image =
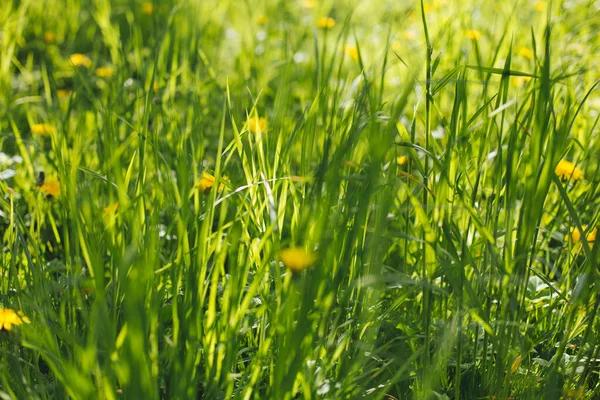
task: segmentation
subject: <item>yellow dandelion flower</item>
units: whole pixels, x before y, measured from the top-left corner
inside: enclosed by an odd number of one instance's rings
[[[245,127],[251,131],[249,132],[256,133],[261,133],[266,131],[267,129],[267,120],[263,117],[258,118],[252,117],[245,122]]]
[[[532,77],[528,76],[515,76],[513,77],[512,78],[512,82],[513,86],[517,87],[521,87],[526,85],[527,83],[531,81]]]
[[[279,258],[286,268],[290,269],[293,273],[299,273],[312,265],[316,260],[315,255],[303,249],[304,248],[295,247],[293,248],[288,248],[280,250],[279,254]]]
[[[109,66],[104,66],[106,67],[101,67],[97,68],[95,72],[97,77],[104,78],[110,78],[113,74],[113,68]]]
[[[335,27],[336,23],[335,19],[334,19],[330,17],[321,17],[323,18],[319,18],[316,22],[317,27],[323,29],[331,29]]]
[[[417,39],[417,35],[414,31],[410,30],[407,30],[402,33],[402,37],[406,40],[411,41],[415,41],[413,40]]]
[[[406,165],[408,162],[408,156],[398,156],[397,159],[397,164],[401,166],[404,165]]]
[[[561,160],[556,167],[555,170],[556,175],[565,180],[570,180],[575,181],[584,179],[584,175],[582,170],[574,165],[572,162],[565,160]]]
[[[147,15],[151,15],[154,13],[155,9],[155,7],[153,3],[151,2],[144,2],[141,6],[141,12]]]
[[[115,214],[118,208],[119,202],[118,204],[118,201],[108,205],[103,210],[103,215],[105,216],[109,216]]]
[[[543,1],[537,1],[534,5],[534,9],[537,11],[544,11],[546,8],[546,3]]]
[[[76,67],[82,66],[86,68],[90,67],[92,63],[91,59],[87,56],[83,54],[79,53],[76,53],[71,55],[69,59],[71,64]]]
[[[54,127],[49,124],[45,123],[39,123],[37,124],[33,124],[31,127],[31,132],[36,135],[43,136],[50,136],[56,133]]]
[[[62,99],[66,99],[67,98],[71,95],[71,91],[64,89],[59,89],[58,91],[57,89],[57,94],[58,98]]]
[[[55,42],[56,40],[56,35],[55,33],[51,31],[48,31],[44,33],[44,42],[47,44],[51,44]]]
[[[465,31],[465,36],[469,39],[474,40],[478,40],[481,36],[480,32],[476,30],[472,29]]]
[[[316,7],[316,3],[315,0],[304,0],[303,6],[306,8],[312,9]]]
[[[155,94],[158,93],[159,89],[159,85],[157,81],[154,81],[153,86],[153,91]]]
[[[24,323],[30,323],[30,321],[27,317],[23,316],[21,312],[15,312],[14,310],[6,308],[0,308],[0,330],[11,331],[13,326],[18,326]]]
[[[525,47],[521,47],[519,50],[519,54],[524,57],[529,59],[533,59],[534,55],[533,51],[530,49]]]
[[[202,192],[204,193],[208,191],[213,188],[216,181],[215,177],[209,173],[205,172],[204,172],[201,177],[197,184],[198,189]],[[223,190],[225,184],[221,183],[220,183],[219,187],[219,191]],[[228,181],[228,176],[223,176],[222,180]]]
[[[359,56],[358,49],[354,46],[347,45],[349,46],[345,46],[344,50],[345,54],[349,56],[351,58],[356,62],[360,61],[359,60]]]
[[[268,18],[266,16],[262,15],[258,17],[257,20],[256,20],[259,25],[264,25],[268,23]]]
[[[395,52],[399,52],[402,48],[401,44],[397,41],[394,41],[391,46],[392,51]]]
[[[214,185],[215,181],[215,177],[212,175],[206,172],[204,172],[201,177],[197,184],[197,186],[201,192],[205,192],[211,189]]]
[[[59,198],[61,193],[61,187],[59,182],[55,179],[48,179],[39,187],[39,191],[45,194],[50,197]]]
[[[595,241],[598,229],[599,228],[595,228],[588,232],[588,225],[582,225],[583,232],[587,232],[586,238],[588,243],[593,245]],[[581,233],[577,227],[571,227],[570,230],[570,236],[573,243],[576,244],[581,241]],[[569,235],[565,236],[565,241],[569,239]]]

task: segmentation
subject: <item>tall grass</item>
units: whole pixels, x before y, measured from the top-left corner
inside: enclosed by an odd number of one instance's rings
[[[0,4],[0,222],[3,250],[0,263],[0,306],[23,312],[31,321],[0,332],[0,396],[7,399],[106,398],[257,398],[534,399],[599,398],[598,247],[594,240],[598,223],[598,119],[594,52],[600,44],[595,32],[594,3],[581,1],[491,3],[486,1],[387,2],[174,1],[77,0],[21,1]],[[281,250],[293,248],[308,268],[290,268]],[[89,57],[90,65],[73,66],[75,52]],[[577,168],[562,172],[567,159]]]

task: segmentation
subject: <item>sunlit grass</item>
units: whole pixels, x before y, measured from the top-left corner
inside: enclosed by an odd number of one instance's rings
[[[597,73],[594,56],[600,44],[593,2],[384,1],[290,2],[49,0],[0,3],[0,229],[3,251],[0,257],[0,348],[0,393],[3,398],[208,398],[309,398],[482,399],[597,398],[600,394],[598,291],[599,162]]]

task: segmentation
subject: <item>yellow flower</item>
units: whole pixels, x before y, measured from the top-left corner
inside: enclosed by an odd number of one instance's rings
[[[515,76],[513,77],[512,78],[512,82],[513,86],[517,87],[521,87],[526,85],[527,83],[531,81],[532,77],[528,76]]]
[[[525,47],[521,47],[519,50],[519,54],[524,57],[529,59],[533,59],[534,55],[533,51],[532,50]]]
[[[37,124],[33,124],[31,128],[31,132],[36,135],[45,136],[49,136],[54,134],[55,133],[55,129],[49,124],[44,123],[41,123]]]
[[[153,91],[155,94],[158,93],[159,89],[159,85],[157,81],[154,81],[153,86]]]
[[[316,259],[313,253],[308,252],[302,248],[295,247],[293,248],[288,248],[280,250],[279,257],[284,266],[289,269],[293,272],[297,273],[301,272],[312,265]]]
[[[408,156],[398,156],[397,159],[397,164],[403,166],[401,165],[406,165],[408,162]]]
[[[267,120],[263,117],[258,118],[252,117],[245,122],[245,126],[253,133],[261,133],[266,131],[267,129]]]
[[[556,175],[562,179],[575,181],[579,180],[584,179],[584,175],[582,170],[574,165],[572,162],[565,160],[561,160],[556,167],[555,170]]]
[[[82,66],[86,68],[90,67],[92,63],[91,59],[87,56],[83,54],[79,53],[76,53],[71,55],[69,60],[72,65],[76,67]]]
[[[60,197],[61,191],[60,183],[55,179],[48,179],[39,187],[39,191],[49,196],[56,198]]]
[[[151,15],[154,13],[155,9],[155,7],[153,3],[151,2],[144,2],[141,6],[141,12],[147,15]]]
[[[106,207],[103,210],[103,215],[106,216],[110,216],[116,213],[119,203],[117,202],[113,202],[115,203],[110,204]]]
[[[315,5],[315,0],[304,0],[304,7],[310,9],[315,8],[316,4]]]
[[[537,1],[534,5],[534,9],[537,11],[544,11],[546,8],[546,3],[543,1]]]
[[[354,61],[358,62],[359,60],[359,56],[358,49],[354,46],[345,46],[344,51],[347,55],[351,57]]]
[[[317,20],[316,24],[318,28],[325,29],[331,29],[336,26],[336,20],[330,17],[322,17]]]
[[[57,91],[57,96],[61,99],[65,99],[69,97],[72,91],[64,89],[60,89],[58,90]]]
[[[98,77],[103,78],[110,78],[113,74],[113,68],[109,66],[105,66],[107,67],[101,67],[97,68],[95,72]]]
[[[262,15],[257,18],[257,22],[259,25],[263,25],[267,24],[268,20],[268,18],[266,16]]]
[[[588,226],[586,225],[582,225],[582,228],[584,232],[588,232],[586,238],[588,243],[592,245],[595,241],[598,229],[599,228],[595,228],[590,231],[588,231]],[[580,242],[581,238],[581,234],[578,228],[573,226],[570,230],[570,235],[573,243],[576,244]],[[568,240],[568,234],[565,238],[565,240]]]
[[[416,39],[417,37],[416,33],[414,31],[410,30],[406,30],[402,33],[402,37],[406,40],[410,40],[411,41]],[[398,44],[398,49],[400,48]]]
[[[50,44],[54,43],[56,39],[56,35],[55,33],[51,31],[48,31],[44,33],[44,41],[46,44]]]
[[[477,40],[479,39],[481,35],[479,31],[473,29],[465,31],[465,34],[467,38],[473,40]]]
[[[24,323],[28,323],[31,321],[27,317],[23,316],[21,312],[15,312],[14,310],[5,308],[0,308],[0,330],[11,331],[13,326],[18,326]]]
[[[216,181],[214,176],[209,173],[205,172],[204,172],[201,177],[197,184],[198,189],[202,192],[204,193],[212,189]],[[223,182],[219,186],[219,191],[223,190],[224,186]],[[223,176],[221,180],[228,180],[227,176]]]

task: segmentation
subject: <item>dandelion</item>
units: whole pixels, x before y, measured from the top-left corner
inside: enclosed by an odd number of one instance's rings
[[[335,27],[336,23],[335,19],[334,19],[330,17],[322,17],[317,20],[316,24],[318,28],[324,29],[326,30],[331,29]]]
[[[405,30],[402,34],[403,39],[411,41],[415,40],[417,38],[417,34],[412,30]],[[399,50],[399,44],[397,44]]]
[[[287,248],[279,251],[279,258],[286,268],[290,269],[293,273],[299,273],[312,265],[315,261],[315,257],[313,253],[308,252],[302,248],[296,247],[292,248]]]
[[[147,15],[151,15],[154,13],[155,9],[155,7],[153,3],[151,2],[144,2],[141,6],[141,11],[142,13]]]
[[[200,179],[197,184],[198,189],[202,192],[204,193],[212,189],[216,181],[215,177],[209,173],[205,172],[204,171]],[[223,182],[219,186],[219,191],[223,190],[224,186]],[[222,179],[224,180],[228,180],[227,176],[223,176]]]
[[[575,181],[584,179],[584,175],[582,170],[574,165],[572,162],[565,160],[561,160],[556,167],[555,170],[556,175],[560,177],[561,179]]]
[[[50,124],[44,123],[40,123],[36,124],[31,125],[31,132],[36,135],[43,136],[50,136],[54,134],[55,134],[55,129]]]
[[[39,191],[45,194],[50,197],[59,198],[61,193],[61,187],[59,182],[55,179],[48,179],[39,187]]]
[[[252,117],[245,122],[245,126],[253,133],[261,133],[266,131],[267,127],[267,120],[263,117],[258,118]]]
[[[581,241],[581,233],[577,227],[572,227],[570,230],[570,236],[573,243],[576,244]],[[593,244],[595,241],[598,229],[599,228],[595,228],[590,231],[586,234],[586,239],[588,243]],[[582,229],[584,232],[588,231],[588,225],[581,225]],[[565,240],[568,240],[569,236],[568,234],[565,238]]]
[[[117,202],[113,202],[115,203],[110,204],[103,209],[103,215],[106,217],[108,217],[115,214],[118,208],[119,203]]]
[[[534,55],[533,51],[530,49],[525,47],[521,47],[519,50],[519,54],[524,57],[528,59],[533,59]]]
[[[104,78],[110,78],[113,74],[113,68],[109,66],[104,66],[106,67],[101,67],[97,68],[95,72],[97,77]]]
[[[397,159],[397,164],[401,166],[404,165],[406,165],[408,162],[408,156],[398,156]]]
[[[69,97],[71,93],[71,91],[64,89],[60,89],[58,90],[57,91],[57,95],[59,99],[65,99]]]
[[[532,77],[528,76],[514,76],[512,80],[512,82],[513,86],[517,87],[521,87],[526,85],[527,83],[531,81]]]
[[[259,25],[263,25],[267,24],[268,20],[268,18],[266,16],[262,15],[258,17],[257,20],[256,20]]]
[[[21,312],[15,312],[14,310],[6,308],[0,308],[0,330],[11,331],[13,326],[18,326],[24,323],[30,323],[30,320],[25,316],[23,316]]]
[[[87,56],[83,54],[79,53],[76,53],[71,55],[69,59],[71,64],[76,67],[82,66],[86,68],[90,67],[92,63],[91,59]]]
[[[304,0],[304,2],[303,4],[305,8],[312,9],[316,7],[316,3],[315,0]]]
[[[56,40],[56,35],[55,33],[51,31],[48,31],[44,33],[44,42],[47,44],[51,44],[55,42]]]
[[[479,39],[481,35],[479,31],[472,29],[470,30],[468,30],[465,32],[465,36],[469,39],[473,40],[477,40]]]
[[[534,5],[534,9],[537,11],[544,11],[546,8],[546,3],[543,1],[537,1]]]
[[[358,49],[354,46],[345,46],[344,51],[345,53],[355,61],[358,62],[359,60],[359,56]]]

